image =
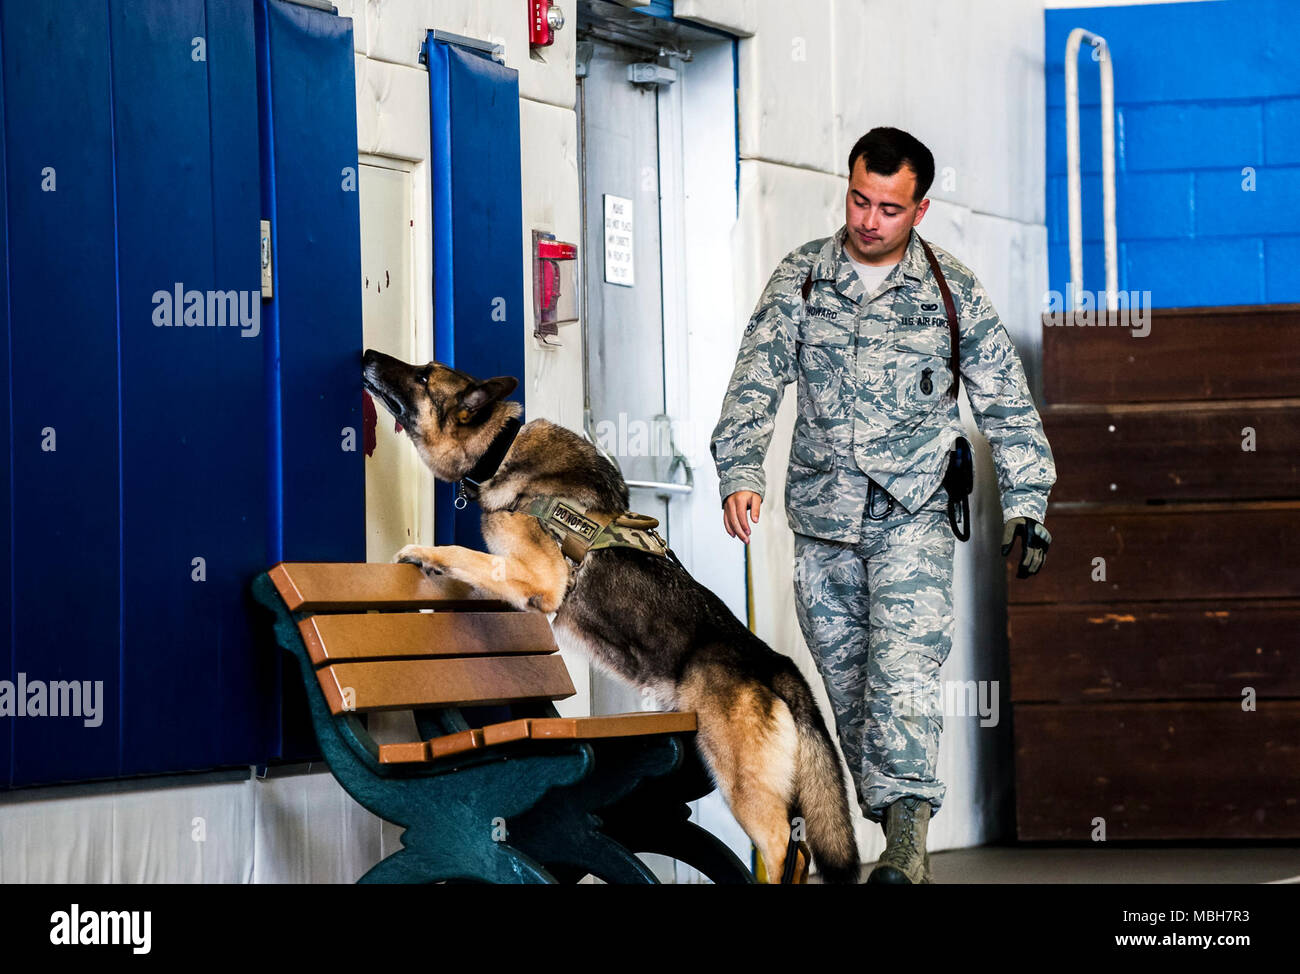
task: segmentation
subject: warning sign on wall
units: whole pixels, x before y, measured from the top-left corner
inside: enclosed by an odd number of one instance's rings
[[[603,198],[604,204],[604,280],[608,283],[630,287],[634,285],[633,242],[633,200],[605,194]]]

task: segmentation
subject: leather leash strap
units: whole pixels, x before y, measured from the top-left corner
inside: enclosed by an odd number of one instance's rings
[[[952,295],[935,255],[929,245],[917,234],[936,280],[943,299],[950,332],[950,345],[951,349],[950,364],[953,380],[948,393],[955,397],[960,376],[959,365],[959,344],[960,340],[957,315]]]

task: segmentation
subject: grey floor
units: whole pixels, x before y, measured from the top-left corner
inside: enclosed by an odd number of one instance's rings
[[[1226,844],[1198,846],[1166,845],[1127,845],[1073,846],[998,845],[931,853],[931,869],[935,884],[1073,883],[1176,884],[1207,883],[1300,883],[1300,845]]]

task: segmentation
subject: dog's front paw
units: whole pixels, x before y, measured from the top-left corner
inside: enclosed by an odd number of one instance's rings
[[[396,563],[403,563],[416,565],[427,575],[442,575],[446,569],[433,557],[433,549],[417,545],[406,545],[396,553],[392,560]]]

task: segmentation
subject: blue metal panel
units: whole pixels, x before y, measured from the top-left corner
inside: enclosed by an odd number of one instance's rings
[[[223,520],[233,536],[225,545],[229,560],[222,571],[224,620],[218,672],[220,764],[261,762],[270,755],[277,735],[277,695],[279,657],[264,618],[249,601],[251,580],[270,563],[266,542],[267,482],[264,366],[266,335],[224,345],[240,394],[236,410],[227,389],[218,400],[213,432],[229,452],[216,479],[222,486]],[[220,287],[249,288],[260,295],[260,251],[256,235],[249,232],[261,221],[258,98],[253,5],[252,1],[207,0],[209,110],[211,121],[214,279]],[[209,580],[214,575],[209,558]]]
[[[273,224],[274,296],[266,322],[273,449],[278,467],[272,469],[272,505],[278,505],[278,523],[269,560],[365,561],[365,520],[361,372],[362,330],[357,141],[351,20],[276,0],[258,0],[256,7],[265,204]],[[315,753],[316,746],[296,673],[281,674],[285,703],[280,754],[286,758]]]
[[[437,360],[481,378],[507,374],[524,381],[524,341],[532,328],[524,321],[522,239],[523,230],[517,72],[479,54],[428,37],[425,53],[430,76],[432,152],[435,350]],[[483,548],[476,505],[457,513],[452,504],[454,487],[439,483],[435,501],[436,543]]]
[[[364,471],[361,438],[361,275],[353,41],[350,21],[325,12],[272,0],[262,0],[269,57],[270,136],[275,274],[276,336],[279,346],[278,380],[282,442],[283,550],[271,556],[292,560],[364,560]],[[344,451],[344,428],[353,430],[354,450]]]
[[[11,463],[0,489],[8,511],[0,536],[0,679],[102,681],[102,724],[88,729],[80,718],[5,719],[0,744],[0,785],[22,785],[260,762],[275,753],[310,754],[316,749],[304,717],[280,714],[279,653],[259,639],[265,621],[248,611],[247,583],[275,557],[359,560],[364,557],[363,469],[360,448],[342,450],[342,427],[360,428],[360,266],[351,21],[267,0],[77,0],[52,9],[0,0],[0,71],[5,109],[0,145],[0,243],[20,237],[22,250],[6,254],[0,424]],[[261,303],[256,224],[264,213],[277,222],[277,301]],[[228,297],[247,319],[220,326]],[[259,123],[281,140],[259,153]],[[282,715],[293,739],[284,749],[277,737]],[[47,427],[57,439],[54,452],[40,449]],[[289,496],[287,513],[267,504]]]
[[[13,509],[11,505],[11,481],[13,466],[13,444],[10,417],[10,344],[8,222],[4,106],[4,80],[3,29],[0,23],[0,326],[0,450],[8,465],[0,474],[0,596],[0,680],[13,680],[12,601],[12,535]],[[0,719],[0,789],[9,785],[12,754],[12,719]]]
[[[214,487],[220,459],[204,428],[214,408],[214,381],[221,371],[222,346],[240,341],[238,330],[205,328],[206,293],[213,288],[211,167],[205,63],[191,60],[191,39],[207,35],[202,0],[184,0],[168,5],[118,0],[110,5],[116,152],[121,374],[123,591],[122,773],[148,772],[157,758],[168,771],[210,764],[215,757],[213,635],[220,625],[209,597],[218,581],[191,582],[191,558],[211,558],[214,576],[224,567],[207,526],[216,519]],[[188,328],[183,317],[192,297],[200,303]],[[187,298],[171,304],[178,288]],[[175,763],[191,755],[195,764]],[[153,304],[157,293],[168,305]]]
[[[103,681],[102,724],[88,728],[80,717],[20,717],[12,720],[14,785],[113,775],[118,765],[120,598],[118,355],[108,11],[104,0],[72,0],[57,5],[7,2],[0,11],[4,69],[7,216],[10,228],[21,228],[21,245],[9,248],[9,278],[22,284],[9,293],[12,415],[13,595],[14,670],[32,680]],[[53,430],[55,450],[42,450],[43,430]]]
[[[256,698],[252,636],[244,600],[250,579],[265,565],[263,526],[262,370],[255,94],[251,7],[232,3],[210,26],[203,0],[113,0],[111,25],[117,181],[121,369],[123,590],[122,755],[120,774],[141,774],[251,763],[260,757],[249,734],[260,725],[248,704]]]

